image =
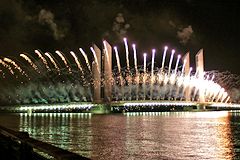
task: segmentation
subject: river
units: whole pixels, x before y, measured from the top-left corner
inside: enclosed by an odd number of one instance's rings
[[[121,114],[95,115],[88,113],[34,113],[30,114],[24,113],[0,113],[0,125],[19,131],[25,131],[29,133],[31,137],[54,145],[93,159],[162,159],[185,160],[192,159],[196,160],[211,159],[221,160],[230,159],[240,159],[240,112],[215,111],[209,112],[145,112]]]

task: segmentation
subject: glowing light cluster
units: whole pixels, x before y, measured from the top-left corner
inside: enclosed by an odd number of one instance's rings
[[[195,102],[199,101],[199,94],[203,95],[206,102],[215,103],[226,103],[230,102],[230,98],[224,88],[223,88],[218,84],[213,81],[214,77],[206,74],[200,77],[197,69],[196,73],[191,73],[195,70],[190,67],[188,73],[185,72],[185,68],[187,64],[186,60],[181,59],[181,55],[176,53],[177,51],[166,46],[162,50],[154,49],[150,50],[151,54],[143,53],[143,67],[140,63],[142,56],[139,56],[139,52],[136,48],[136,44],[129,45],[127,38],[123,39],[125,55],[120,52],[122,51],[115,46],[113,48],[113,53],[115,56],[117,67],[117,73],[113,73],[111,78],[113,81],[112,94],[116,101],[151,100],[163,101],[166,100],[179,101],[182,103],[164,103],[166,102],[158,103],[147,103],[146,105],[192,105]],[[95,83],[99,83],[103,84],[105,80],[104,79],[98,80],[100,82],[93,81],[91,65],[94,64],[89,60],[93,59],[93,61],[96,65],[100,65],[96,55],[95,46],[90,48],[92,54],[87,54],[81,47],[79,50],[84,59],[83,64],[74,52],[70,51],[71,58],[67,58],[68,56],[59,51],[55,51],[56,54],[51,54],[47,52],[43,55],[39,50],[35,50],[35,52],[41,61],[39,62],[34,62],[32,57],[31,59],[25,54],[20,54],[20,57],[24,58],[35,72],[43,74],[43,71],[47,71],[47,73],[58,73],[57,78],[61,79],[63,84],[68,80],[62,80],[62,74],[64,69],[68,71],[68,75],[74,75],[74,65],[80,72],[80,79],[82,87],[84,91],[79,91],[82,93],[86,93],[91,96],[88,101],[92,101],[93,99],[92,94]],[[8,58],[4,58],[0,60],[0,64],[8,70],[13,75],[17,78],[17,76],[14,71],[15,68],[24,75],[29,76],[25,73],[32,74],[23,70],[28,67],[22,67],[14,61]],[[108,62],[110,57],[109,45],[107,41],[103,41],[104,52],[108,58],[107,57]],[[186,97],[184,97],[187,91],[189,91],[191,95],[190,103],[185,103]],[[57,61],[56,56],[60,57],[64,65],[63,67]],[[124,105],[145,105],[144,103],[127,103]],[[44,106],[34,106],[34,108],[48,109],[48,105]],[[157,56],[162,53],[162,59],[158,61]],[[55,84],[55,79],[50,79],[47,74],[46,77]],[[125,58],[125,64],[121,64],[121,58]],[[82,99],[88,99],[83,95],[81,94]],[[69,86],[66,89],[68,93],[70,87]],[[85,72],[84,68],[87,68],[88,72]],[[106,73],[98,72],[102,75],[100,77]],[[44,63],[44,68],[40,67]],[[72,82],[70,86],[75,86]],[[126,65],[126,69],[122,67]],[[2,74],[4,70],[0,70]],[[34,78],[37,76],[34,73]],[[130,64],[134,66],[131,68]],[[88,57],[90,55],[93,57]]]
[[[63,105],[38,105],[40,106],[34,105],[22,105],[19,109],[20,111],[35,110],[53,110],[60,109],[58,110],[63,109],[90,109],[95,105],[93,104],[65,104]]]
[[[189,102],[128,102],[130,103],[125,103],[122,105],[127,106],[129,107],[130,106],[189,106],[196,105],[196,103],[192,102],[193,103]]]
[[[61,117],[65,118],[72,117],[89,118],[91,118],[92,114],[93,113],[20,113],[20,117],[26,117],[30,116],[33,117],[31,116],[36,117],[34,116],[39,117]]]
[[[174,99],[176,99],[178,95],[184,95],[184,93],[187,90],[193,94],[191,100],[195,101],[197,94],[201,92],[205,95],[203,95],[207,102],[220,102],[225,103],[229,102],[230,98],[225,90],[219,85],[213,81],[213,76],[211,80],[209,80],[209,76],[197,76],[198,72],[195,73],[195,75],[192,75],[192,66],[187,74],[184,72],[184,68],[186,65],[186,60],[184,60],[181,73],[178,71],[178,67],[179,67],[181,55],[179,53],[177,56],[176,62],[173,72],[172,67],[174,60],[174,56],[176,52],[174,49],[171,52],[167,71],[165,71],[165,65],[167,54],[169,48],[165,45],[162,59],[162,63],[160,71],[155,71],[155,57],[157,52],[156,49],[152,49],[151,68],[150,74],[148,73],[147,64],[147,53],[142,54],[144,58],[143,69],[143,75],[138,73],[137,58],[136,46],[137,45],[133,44],[134,66],[136,74],[131,77],[127,76],[125,81],[129,87],[130,96],[133,87],[138,88],[135,90],[139,91],[139,86],[143,86],[144,90],[144,98],[141,100],[145,100],[147,90],[145,89],[150,88],[150,100],[152,100],[154,95],[153,91],[156,86],[164,86],[171,85],[170,89],[170,93],[172,94],[172,90],[177,87],[176,92]],[[126,59],[127,71],[131,70],[130,69],[129,63],[129,53],[128,42],[126,38],[123,38],[124,43],[126,55]],[[120,69],[118,52],[116,47],[114,47],[115,52],[119,71],[119,75],[121,76]],[[140,96],[141,97],[137,91],[136,93],[137,100]],[[119,79],[123,79],[122,81],[124,81],[123,77],[119,77]],[[136,82],[136,85],[132,84],[132,82]],[[161,88],[159,92],[162,92]],[[122,95],[125,93],[121,93]]]
[[[210,106],[216,107],[220,107],[227,108],[225,107],[238,108],[239,109],[240,108],[240,104],[235,104],[227,103],[229,104],[221,103],[214,103],[209,105]]]

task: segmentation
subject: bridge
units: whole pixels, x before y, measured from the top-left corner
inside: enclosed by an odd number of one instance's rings
[[[32,113],[37,112],[35,113],[44,112],[73,112],[96,113],[103,113],[120,112],[143,111],[195,111],[218,110],[240,110],[240,104],[223,103],[219,103],[207,102],[203,103],[187,101],[156,101],[152,100],[138,101],[113,101],[110,103],[95,103],[89,102],[73,103],[51,104],[36,104],[20,105],[8,107],[4,106],[0,107],[0,111],[11,112],[23,112]]]
[[[126,38],[124,38],[124,43],[126,56],[127,70],[122,71],[118,53],[116,46],[113,50],[111,45],[107,41],[103,41],[103,49],[101,50],[95,44],[91,49],[95,58],[92,63],[89,63],[85,53],[80,49],[86,60],[92,78],[86,80],[90,82],[86,84],[91,91],[90,95],[91,95],[89,102],[74,102],[59,104],[50,104],[20,105],[9,107],[0,107],[3,110],[10,110],[18,112],[30,112],[48,111],[59,112],[63,111],[94,112],[110,112],[117,108],[121,111],[129,111],[128,108],[140,107],[161,108],[167,107],[169,109],[173,110],[181,108],[186,109],[191,109],[204,110],[209,108],[216,109],[234,109],[239,108],[239,104],[230,104],[230,98],[225,90],[219,85],[213,81],[213,77],[204,76],[204,60],[203,49],[199,50],[195,57],[196,61],[196,71],[194,75],[191,75],[192,68],[190,66],[190,52],[186,53],[183,57],[183,61],[182,70],[178,72],[178,66],[181,56],[178,55],[175,66],[175,69],[171,70],[174,57],[175,50],[171,50],[170,61],[169,59],[168,70],[165,66],[165,61],[168,48],[167,45],[164,50],[162,61],[160,69],[154,71],[155,65],[155,56],[156,50],[152,48],[151,69],[147,67],[146,53],[143,54],[144,60],[143,71],[137,64],[137,57],[135,44],[132,45],[134,54],[134,69],[131,70],[129,65],[129,50]],[[113,73],[112,53],[114,50],[117,62],[118,73]],[[168,93],[167,97],[161,95],[164,90]],[[92,69],[90,68],[90,64],[92,64]],[[113,77],[117,74],[120,74],[116,77]],[[57,99],[58,97],[52,97]]]

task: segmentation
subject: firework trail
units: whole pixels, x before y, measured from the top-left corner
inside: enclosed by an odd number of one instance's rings
[[[49,67],[46,59],[44,58],[40,52],[41,51],[35,50],[35,52],[45,65],[45,67],[46,67],[48,71],[50,71],[50,67]]]
[[[47,51],[45,54],[48,58],[49,58],[51,62],[54,66],[60,76],[60,70],[53,58]]]
[[[61,59],[63,61],[69,72],[70,73],[72,73],[71,69],[68,64],[65,58],[61,52],[57,50],[56,52],[57,54]]]
[[[129,56],[129,52],[128,45],[127,38],[122,39],[124,40],[124,43],[126,56],[127,70],[128,71],[130,71]]]
[[[1,59],[0,60],[0,64],[1,64],[10,71],[10,72],[13,76],[15,74],[11,67],[11,66],[6,63]]]
[[[83,50],[84,49],[80,48],[79,49],[84,58],[86,63],[89,70],[90,72],[91,70],[90,64],[88,58],[86,54]]]
[[[32,67],[36,72],[40,73],[40,71],[38,69],[37,64],[36,66],[28,56],[24,54],[20,54],[20,57],[24,58]]]
[[[73,51],[70,51],[70,53],[74,59],[76,64],[77,64],[78,69],[80,70],[83,75],[83,70],[81,65],[79,61],[77,56],[76,55]]]

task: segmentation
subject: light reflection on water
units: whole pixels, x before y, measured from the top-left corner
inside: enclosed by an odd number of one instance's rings
[[[106,115],[97,115],[78,113],[34,113],[30,115],[25,113],[17,114],[4,114],[0,116],[1,125],[22,131],[27,131],[32,137],[85,156],[94,159],[177,159],[181,160],[194,159],[236,159],[240,154],[240,117],[239,113],[231,113],[223,111],[219,112],[152,112],[146,113],[146,112]]]

